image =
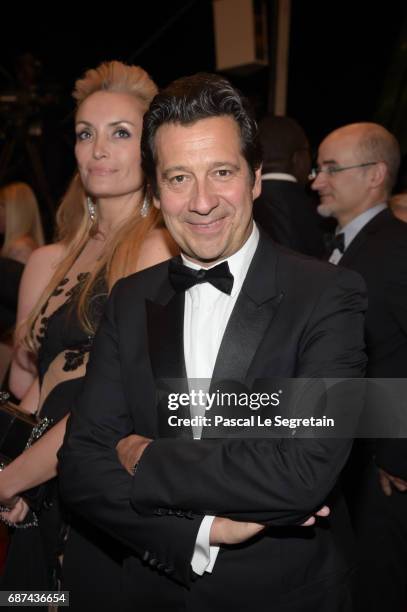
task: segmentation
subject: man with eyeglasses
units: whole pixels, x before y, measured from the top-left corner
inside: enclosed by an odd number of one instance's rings
[[[319,193],[320,201],[318,211],[321,215],[334,217],[338,223],[331,245],[330,262],[358,271],[364,278],[368,289],[369,305],[366,320],[366,339],[368,359],[367,376],[371,378],[405,378],[407,374],[407,225],[395,218],[387,205],[398,171],[400,160],[399,146],[395,138],[382,126],[372,123],[356,123],[337,129],[326,137],[319,147],[317,167],[311,172],[312,188]],[[356,582],[357,610],[402,612],[406,609],[407,573],[407,440],[401,439],[378,439],[350,464],[353,483],[360,494],[352,497],[360,567]]]

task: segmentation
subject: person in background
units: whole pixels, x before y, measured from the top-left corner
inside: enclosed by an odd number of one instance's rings
[[[303,129],[293,118],[268,115],[259,122],[259,132],[263,155],[262,178],[262,193],[254,202],[254,219],[275,241],[282,245],[304,254],[319,257],[324,253],[324,231],[323,222],[316,212],[316,203],[308,188],[308,177],[311,167],[311,156],[309,142]]]
[[[42,225],[36,198],[31,188],[24,182],[14,182],[0,188],[0,234],[2,245],[0,251],[0,384],[4,383],[7,389],[7,374],[12,354],[12,339],[16,318],[19,287],[25,264],[33,251],[44,244],[44,239]]]
[[[6,337],[11,337],[13,328],[16,320],[16,316],[18,299],[18,291],[24,268],[23,264],[13,259],[0,257],[0,342]]]
[[[0,233],[4,235],[4,240],[0,256],[16,260],[24,265],[33,251],[40,246],[44,245],[44,238],[42,225],[37,200],[31,188],[26,183],[20,182],[16,182],[6,185],[0,189]]]
[[[400,163],[399,145],[395,137],[381,125],[373,123],[357,123],[342,127],[329,134],[319,146],[317,166],[313,171],[312,189],[319,193],[320,201],[318,209],[321,215],[335,217],[337,225],[329,261],[342,267],[357,271],[365,280],[368,292],[368,308],[366,316],[365,337],[368,360],[367,376],[371,378],[407,378],[407,225],[394,217],[388,205]],[[407,600],[407,440],[379,438],[372,444],[356,446],[348,471],[348,479],[351,486],[350,507],[354,520],[359,561],[360,566],[355,580],[356,612],[381,612],[386,609],[395,612],[405,612]],[[389,402],[380,407],[391,417]]]
[[[7,390],[7,374],[12,356],[13,332],[16,319],[18,291],[24,268],[23,264],[15,260],[7,258],[0,257],[0,389],[4,386]]]

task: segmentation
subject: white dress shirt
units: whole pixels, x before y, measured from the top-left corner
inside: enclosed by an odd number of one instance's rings
[[[384,203],[381,203],[365,211],[356,217],[343,228],[337,228],[335,234],[337,235],[343,232],[344,236],[344,249],[346,250],[351,242],[367,223],[388,206]],[[328,261],[334,264],[338,264],[344,254],[339,249],[335,248]]]
[[[239,250],[226,260],[234,279],[231,295],[222,292],[209,283],[197,284],[185,292],[184,318],[184,354],[186,370],[190,389],[195,388],[207,392],[222,339],[231,314],[241,289],[259,240],[259,231],[254,223],[253,229],[249,238]],[[205,516],[199,529],[191,564],[195,573],[201,575],[206,571],[211,573],[219,550],[218,546],[210,546],[209,541],[210,528],[215,517],[211,516]],[[191,416],[205,413],[205,406],[200,406],[196,408],[191,407]],[[189,261],[186,257],[182,256],[184,264],[192,268],[199,269],[203,267]],[[194,439],[200,439],[202,428],[193,428]]]

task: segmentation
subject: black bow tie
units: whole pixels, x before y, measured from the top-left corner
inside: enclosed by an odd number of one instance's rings
[[[325,246],[328,254],[331,255],[334,250],[337,249],[343,254],[345,250],[345,236],[343,232],[333,235],[335,234],[326,234],[324,237]]]
[[[169,264],[169,278],[172,285],[176,292],[185,291],[197,284],[208,282],[221,291],[230,295],[233,287],[234,278],[230,272],[228,264],[226,261],[216,266],[209,269],[193,269],[183,264],[177,259],[172,259]]]

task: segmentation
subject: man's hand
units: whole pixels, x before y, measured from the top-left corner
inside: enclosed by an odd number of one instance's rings
[[[379,481],[384,494],[387,496],[392,496],[392,484],[399,492],[403,492],[407,491],[407,481],[401,478],[393,476],[384,470],[379,467]]]
[[[210,534],[210,545],[220,545],[224,544],[229,545],[238,544],[246,541],[253,537],[266,528],[264,525],[257,523],[236,521],[226,518],[220,517],[216,517],[212,524]],[[316,517],[327,517],[330,513],[329,507],[323,506],[315,514],[301,525],[307,527],[314,525],[316,521]]]
[[[330,511],[329,507],[324,505],[312,516],[303,523],[302,526],[307,527],[314,525],[316,521],[316,517],[325,517],[329,516],[330,512]]]
[[[223,545],[221,544],[232,545],[241,543],[251,538],[261,531],[265,529],[265,526],[257,523],[235,521],[227,518],[219,517],[215,517],[210,530],[210,545]]]
[[[116,447],[117,454],[120,462],[130,475],[133,475],[135,466],[139,461],[145,449],[153,440],[136,434],[132,434],[119,441]]]

